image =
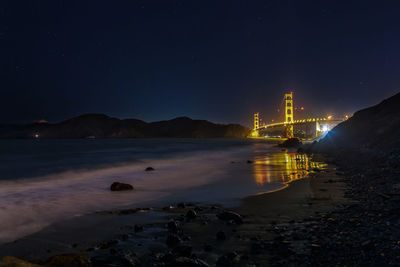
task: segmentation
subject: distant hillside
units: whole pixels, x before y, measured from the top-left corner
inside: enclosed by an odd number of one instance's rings
[[[135,119],[128,119],[122,120],[110,117],[103,114],[86,114],[58,123],[51,124],[49,123],[37,123],[25,125],[0,125],[0,138],[32,138],[37,134],[42,138],[154,138],[158,137],[183,138],[244,138],[249,134],[250,130],[249,128],[236,124],[225,125],[212,123],[204,120],[193,120],[186,117],[182,117],[166,121],[147,123],[143,121]]]
[[[383,101],[379,104],[359,111],[354,114],[354,116],[338,125],[328,133],[326,137],[317,144],[313,145],[313,151],[320,151],[338,150],[349,149],[369,149],[385,151],[396,149],[400,149],[400,93],[399,93]]]

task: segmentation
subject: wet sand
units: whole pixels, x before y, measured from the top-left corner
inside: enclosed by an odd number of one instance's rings
[[[235,252],[238,256],[235,260],[237,264],[249,264],[264,265],[269,264],[269,259],[268,248],[265,244],[274,245],[270,243],[277,236],[276,234],[284,230],[287,225],[292,224],[306,224],[314,215],[324,213],[341,207],[350,201],[344,197],[345,185],[341,177],[336,176],[334,167],[330,166],[323,172],[315,172],[310,174],[309,178],[295,181],[291,183],[285,188],[276,192],[250,196],[242,200],[241,206],[231,209],[244,217],[244,223],[239,226],[225,223],[217,220],[210,225],[202,227],[201,222],[197,224],[193,222],[188,224],[184,227],[186,233],[195,237],[193,240],[195,244],[210,244],[216,248],[213,255],[207,255],[207,262],[215,263],[220,256]],[[222,242],[215,241],[215,234],[219,231],[224,231],[227,235],[227,240]],[[261,243],[265,243],[263,249],[259,250],[257,248]],[[290,241],[286,241],[292,243],[295,247],[302,244],[294,244]],[[244,260],[240,260],[243,256]]]
[[[88,215],[67,220],[50,226],[39,232],[10,243],[0,246],[0,256],[12,255],[25,260],[42,264],[52,256],[67,253],[79,254],[91,259],[99,258],[117,262],[121,258],[144,265],[150,265],[156,263],[168,263],[168,252],[179,246],[190,247],[191,252],[185,256],[189,259],[201,259],[211,265],[225,261],[247,264],[266,265],[270,259],[268,246],[273,246],[273,241],[279,232],[283,231],[287,225],[295,223],[307,227],[307,222],[316,214],[320,215],[340,207],[350,201],[344,197],[344,184],[341,177],[338,177],[333,166],[328,166],[325,171],[316,170],[310,173],[310,177],[292,182],[285,188],[272,193],[255,195],[244,198],[239,206],[228,209],[242,215],[244,223],[240,224],[220,220],[215,215],[227,210],[222,207],[197,203],[192,204],[188,203],[184,206],[171,202],[172,208],[156,208],[124,215],[115,211]],[[167,223],[172,220],[177,221],[179,228],[179,244],[167,246],[166,240],[172,233],[168,230]],[[189,210],[196,210],[196,219],[189,220],[186,215]],[[291,240],[291,247],[302,246],[302,241],[298,242]],[[221,231],[225,234],[225,240],[219,240],[216,236]]]

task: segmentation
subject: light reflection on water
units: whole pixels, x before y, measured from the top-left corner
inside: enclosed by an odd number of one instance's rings
[[[300,154],[293,152],[282,151],[278,153],[259,155],[255,156],[254,159],[253,169],[255,182],[261,186],[267,183],[279,182],[286,183],[305,178],[313,168],[323,168],[327,165],[324,163],[312,161],[306,154]]]

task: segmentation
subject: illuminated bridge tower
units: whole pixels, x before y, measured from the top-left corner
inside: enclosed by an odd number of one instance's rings
[[[254,114],[254,130],[258,130],[259,126],[259,112],[255,113]]]
[[[292,123],[293,121],[293,93],[291,92],[286,94],[285,95],[285,99],[284,97],[285,103],[285,123]],[[286,126],[286,137],[288,138],[292,138],[293,136],[293,125],[291,124],[287,125]]]

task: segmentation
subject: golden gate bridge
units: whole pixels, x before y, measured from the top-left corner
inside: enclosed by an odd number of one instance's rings
[[[260,112],[254,113],[254,125],[253,130],[250,136],[253,137],[280,138],[291,138],[295,137],[305,139],[313,139],[318,137],[327,132],[345,119],[336,119],[332,116],[324,117],[317,117],[294,120],[293,92],[285,93],[283,101],[285,114],[284,120],[285,121],[260,125]]]

